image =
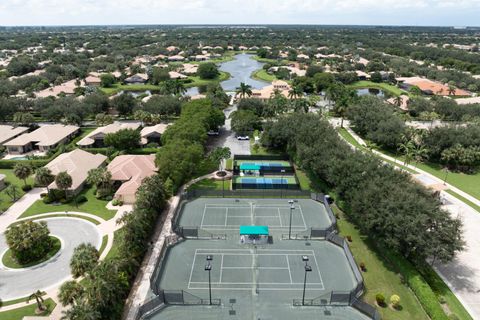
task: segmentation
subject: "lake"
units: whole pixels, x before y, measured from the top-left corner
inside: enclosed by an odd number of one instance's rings
[[[356,91],[358,96],[371,95],[383,98],[386,96],[385,92],[383,90],[372,88],[366,88],[362,89],[357,89]]]
[[[262,68],[264,64],[251,58],[255,55],[249,54],[243,54],[234,55],[235,59],[227,62],[221,63],[219,69],[226,72],[230,73],[231,76],[230,79],[221,82],[222,88],[226,91],[235,91],[237,87],[239,87],[241,82],[245,83],[249,85],[254,89],[260,89],[271,84],[268,82],[257,80],[251,78],[251,74],[255,71]]]

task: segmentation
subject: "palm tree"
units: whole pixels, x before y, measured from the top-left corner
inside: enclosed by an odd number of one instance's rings
[[[414,156],[414,152],[415,146],[414,144],[411,140],[400,144],[399,146],[399,150],[403,153],[404,153],[405,158],[404,159],[404,163],[407,167],[409,163],[410,163]]]
[[[70,308],[68,310],[62,311],[63,315],[61,319],[64,320],[76,320],[80,319],[85,320],[96,320],[101,318],[101,317],[100,313],[92,308],[89,304],[85,303],[80,303],[82,304],[78,304],[74,305]]]
[[[455,95],[456,91],[456,89],[453,85],[449,85],[448,88],[448,95]]]
[[[67,281],[62,284],[59,291],[58,296],[59,300],[62,304],[63,306],[72,305],[76,304],[79,299],[80,299],[82,294],[84,290],[82,285],[76,281],[72,280],[73,281]]]
[[[31,166],[25,163],[18,162],[13,168],[14,174],[18,179],[22,179],[24,182],[25,187],[27,184],[26,179],[32,174],[32,170]]]
[[[402,106],[403,100],[403,99],[401,95],[400,95],[394,98],[394,104],[398,107],[400,108]]]
[[[55,178],[55,182],[57,186],[60,190],[64,190],[65,194],[65,198],[67,198],[67,191],[72,185],[72,177],[65,171],[59,173],[58,174]]]
[[[77,278],[91,272],[98,262],[99,257],[99,253],[96,248],[92,245],[88,243],[83,243],[74,249],[74,252],[70,262],[71,273],[74,278]]]
[[[97,188],[97,193],[101,196],[108,194],[110,192],[111,182],[111,178],[112,176],[110,171],[109,171],[104,167],[99,167],[101,168],[92,169],[88,171],[87,182],[96,186]]]
[[[418,164],[418,162],[423,160],[427,155],[428,153],[428,149],[424,146],[420,144],[421,145],[416,145],[413,149],[413,157],[415,160],[415,164],[414,168],[416,168]]]
[[[288,96],[291,99],[296,99],[302,96],[303,92],[303,91],[302,87],[298,85],[293,85],[289,91]]]
[[[54,176],[49,168],[45,167],[41,167],[36,170],[35,175],[35,183],[42,186],[45,186],[47,190],[47,193],[50,194],[50,191],[48,186],[55,180],[55,176]]]
[[[186,92],[187,91],[183,83],[183,82],[178,79],[175,79],[172,84],[172,90],[174,95],[180,95]]]
[[[241,82],[239,87],[236,88],[236,94],[240,94],[238,95],[242,98],[246,98],[244,97],[246,96],[250,97],[252,95],[252,91],[251,86],[242,82]]]
[[[27,302],[28,303],[31,301],[29,300],[35,299],[36,301],[37,306],[37,310],[42,311],[46,310],[46,306],[45,306],[43,297],[41,296],[45,295],[45,292],[40,292],[42,291],[38,290],[37,291],[33,293],[28,297]]]

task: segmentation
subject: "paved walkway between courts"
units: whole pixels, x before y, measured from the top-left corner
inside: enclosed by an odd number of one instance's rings
[[[466,243],[464,251],[458,253],[453,261],[445,264],[436,263],[434,267],[438,274],[445,282],[474,319],[480,319],[480,254],[480,239],[478,236],[480,233],[480,213],[470,206],[454,196],[442,190],[441,195],[443,208],[450,212],[453,217],[459,217],[463,223],[463,235]],[[418,174],[411,174],[416,177],[416,181],[428,187],[434,184],[443,184],[443,180],[436,177],[422,170],[411,165],[406,165],[402,162],[380,152],[373,150],[372,152],[381,158],[391,161],[398,162],[398,164],[418,172]],[[475,204],[480,206],[480,200],[447,183],[444,186]],[[359,144],[366,145],[364,141],[344,123],[345,128]]]

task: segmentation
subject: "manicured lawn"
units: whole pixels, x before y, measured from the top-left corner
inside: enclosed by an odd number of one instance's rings
[[[12,169],[0,169],[0,174],[4,174],[6,177],[5,176],[5,181],[11,183],[9,184],[16,185],[18,188],[18,193],[17,199],[18,199],[26,193],[20,188],[24,185],[24,181],[17,178],[16,178],[14,174]],[[3,211],[7,210],[13,203],[11,198],[5,193],[5,189],[3,189],[0,193],[0,210]],[[27,179],[27,184],[29,184],[33,185],[33,178],[32,176]]]
[[[49,316],[56,306],[55,302],[51,299],[45,300],[45,305],[47,306],[47,310],[39,315],[35,315],[35,311],[37,307],[35,303],[27,306],[8,311],[0,312],[0,320],[22,320],[26,316]]]
[[[296,175],[300,185],[301,190],[312,190],[311,182],[306,173],[297,167],[295,167]]]
[[[6,301],[2,301],[2,306],[7,306],[23,302],[27,302],[25,301],[29,298],[27,297],[22,297],[24,298],[20,298],[12,300]],[[1,308],[0,306],[0,310],[1,312]]]
[[[102,200],[97,199],[94,194],[94,188],[90,187],[83,190],[79,195],[84,195],[88,200],[87,202],[81,203],[76,208],[74,200],[67,204],[45,204],[42,200],[38,200],[21,215],[20,218],[28,217],[36,215],[43,213],[56,212],[63,212],[67,211],[70,212],[74,211],[88,213],[98,216],[106,220],[112,219],[117,211],[109,210],[105,207],[108,201]]]
[[[479,206],[475,204],[469,200],[460,195],[453,191],[449,189],[448,189],[444,191],[452,195],[458,199],[465,203],[471,207],[479,213],[480,213],[480,206]]]
[[[212,83],[224,81],[229,79],[230,78],[230,74],[226,72],[220,71],[220,75],[215,79],[209,80],[202,79],[198,76],[191,76],[189,77],[193,82],[185,84],[185,87],[195,87],[201,85],[206,85]]]
[[[339,128],[338,131],[342,138],[348,142],[350,144],[359,149],[364,149],[365,147],[359,144],[348,131],[344,128]]]
[[[219,181],[211,179],[204,179],[194,184],[189,187],[189,190],[194,190],[198,189],[207,190],[223,190],[222,181]],[[229,190],[230,188],[230,182],[229,180],[225,180],[224,185],[225,190]]]
[[[347,86],[353,89],[373,88],[383,90],[388,92],[392,94],[393,95],[398,96],[402,94],[408,94],[407,92],[395,86],[385,83],[377,83],[370,81],[358,81],[354,83]]]
[[[30,262],[26,264],[21,264],[14,258],[10,249],[8,249],[2,258],[2,262],[6,267],[15,269],[26,268],[34,266],[46,261],[53,257],[61,248],[61,241],[57,237],[49,236],[52,241],[52,246],[45,256],[38,260]]]
[[[114,237],[112,246],[110,250],[107,254],[105,258],[105,260],[112,259],[118,256],[119,254],[118,249],[119,251],[119,235],[122,231],[122,229],[121,229],[114,231]]]
[[[449,171],[447,177],[446,182],[452,185],[474,197],[480,200],[480,172],[476,172],[475,174],[468,174],[453,172]],[[442,180],[444,180],[446,175],[446,171],[439,164],[431,163],[425,162],[427,163],[418,163],[417,166],[420,169],[429,173]],[[385,150],[379,149],[379,151],[383,153],[392,156],[396,156],[391,153]],[[405,160],[403,156],[398,156],[397,159]]]
[[[383,319],[429,319],[427,315],[413,293],[408,286],[403,283],[401,277],[392,265],[374,249],[372,241],[366,235],[361,235],[358,229],[346,219],[345,215],[335,206],[333,208],[336,215],[340,217],[338,221],[338,227],[340,234],[344,237],[348,235],[352,237],[352,242],[348,244],[358,264],[362,262],[365,264],[367,271],[362,273],[366,287],[366,291],[362,299],[371,305],[375,305],[375,294],[382,293],[388,301],[391,295],[396,294],[400,296],[401,300],[401,310],[394,310],[388,307],[381,308],[377,307]]]
[[[104,251],[108,241],[108,235],[104,235],[102,238],[102,242],[99,250],[98,251],[100,255],[101,255],[103,251]]]
[[[341,136],[344,140],[358,149],[362,151],[367,151],[371,151],[364,146],[360,145],[348,131],[344,128],[339,128],[338,131]],[[381,159],[381,160],[395,166],[399,167],[408,172],[413,174],[417,174],[417,172],[401,164],[401,160],[396,162],[386,159],[378,157]]]
[[[272,75],[268,73],[263,69],[259,69],[259,70],[253,72],[251,76],[251,78],[259,80],[262,80],[267,82],[271,82],[277,79],[275,75]]]

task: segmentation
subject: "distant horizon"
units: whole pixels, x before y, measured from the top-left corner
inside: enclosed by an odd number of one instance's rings
[[[0,23],[5,27],[111,26],[126,25],[132,26],[143,25],[335,25],[376,26],[447,27],[462,26],[480,27],[480,0],[405,0],[401,1],[393,0],[345,0],[340,2],[333,0],[181,0],[18,0],[0,2]]]
[[[0,28],[5,28],[54,27],[120,27],[124,26],[126,27],[171,26],[206,27],[204,26],[213,27],[236,27],[263,26],[267,27],[272,26],[307,26],[330,27],[391,27],[406,28],[410,27],[419,28],[449,28],[461,30],[470,29],[480,29],[480,23],[478,26],[472,25],[430,25],[388,24],[325,24],[303,23],[234,23],[226,24],[216,23],[212,24],[206,23],[194,23],[190,24],[184,23],[149,23],[142,24],[138,23],[126,24],[118,24],[113,23],[109,24],[53,24],[23,25],[0,25]]]

